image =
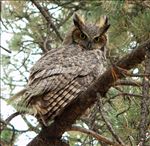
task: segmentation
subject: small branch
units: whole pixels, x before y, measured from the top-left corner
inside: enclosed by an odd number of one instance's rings
[[[11,120],[20,114],[19,112],[16,112],[14,113],[7,118],[3,124],[3,126],[1,126],[0,131],[3,131],[5,127],[9,124]]]
[[[124,113],[128,111],[129,111],[129,110],[131,107],[131,103],[130,99],[128,99],[129,103],[127,108],[117,114],[116,117],[119,118],[117,117]]]
[[[125,93],[120,93],[115,95],[112,97],[110,98],[113,99],[118,96],[126,96],[137,97],[142,98],[144,96],[136,94],[127,93],[123,92]]]
[[[150,75],[148,74],[133,74],[127,73],[126,75],[130,77],[150,77]]]
[[[63,39],[57,29],[53,23],[51,19],[51,17],[47,10],[42,7],[41,6],[36,0],[31,0],[31,1],[38,9],[46,20],[51,26],[52,28],[53,29],[60,40],[63,41]]]
[[[1,48],[7,52],[9,53],[13,53],[11,51],[7,49],[0,45],[0,49]]]
[[[108,120],[109,119],[106,119],[103,113],[102,108],[102,104],[100,100],[99,99],[97,106],[98,104],[98,108],[102,118],[106,125],[108,129],[117,142],[123,146],[125,146],[125,145],[124,143],[121,139],[116,133],[113,128],[111,124]]]
[[[8,123],[14,118],[19,115],[21,114],[18,112],[16,112],[14,113],[8,117],[5,121]]]
[[[142,83],[138,81],[125,80],[121,80],[116,82],[115,81],[114,86],[122,85],[125,86],[134,86],[138,87],[142,86]]]
[[[40,132],[38,128],[38,126],[36,126],[36,127],[31,124],[23,114],[22,116],[23,120],[24,120],[28,127],[29,127],[30,131],[34,131],[35,133],[39,133]]]
[[[91,130],[76,126],[73,126],[68,129],[66,130],[69,131],[78,131],[89,135],[92,136],[98,140],[98,141],[103,142],[110,145],[115,146],[124,146],[119,144],[118,144],[101,135],[100,135],[95,132]]]

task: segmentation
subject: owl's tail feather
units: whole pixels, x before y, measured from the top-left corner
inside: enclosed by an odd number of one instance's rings
[[[31,113],[32,115],[33,111],[30,109],[32,108],[27,108],[27,104],[29,104],[25,101],[27,100],[24,100],[25,96],[25,94],[27,90],[25,87],[24,89],[23,89],[17,93],[13,96],[11,97],[7,100],[7,104],[9,104],[13,106],[16,110],[22,113]]]
[[[19,98],[19,97],[24,96],[22,95],[26,92],[26,88],[23,89],[11,97],[7,100],[7,104],[11,104],[15,102],[17,98],[18,100]]]

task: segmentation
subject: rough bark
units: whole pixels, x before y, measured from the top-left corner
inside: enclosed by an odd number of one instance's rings
[[[85,112],[87,108],[91,107],[97,100],[97,93],[98,93],[102,96],[106,95],[105,94],[109,89],[117,80],[125,77],[124,74],[126,71],[131,69],[135,66],[139,64],[145,59],[146,49],[150,49],[150,39],[145,42],[135,49],[130,53],[119,60],[115,65],[108,68],[104,74],[100,76],[98,80],[93,84],[84,92],[69,105],[55,120],[51,125],[42,129],[41,131],[27,146],[55,146],[61,146],[63,145],[61,139],[60,139],[63,133],[72,126],[73,123]],[[115,77],[114,79],[114,75],[115,73]]]

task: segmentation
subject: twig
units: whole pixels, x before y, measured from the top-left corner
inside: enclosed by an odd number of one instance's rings
[[[1,125],[0,131],[3,131],[5,127],[9,124],[11,120],[20,114],[19,112],[16,112],[14,113],[8,117],[5,121],[4,125],[2,127]]]
[[[142,98],[144,96],[141,95],[128,93],[125,92],[123,93],[124,92],[117,94],[110,98],[113,99],[118,96],[126,96],[137,97]]]
[[[129,111],[129,110],[131,107],[131,101],[129,97],[128,99],[129,103],[127,108],[120,112],[116,115],[117,118],[124,113],[128,111]]]
[[[142,83],[138,81],[125,80],[121,80],[116,82],[115,81],[114,86],[122,85],[125,86],[134,86],[138,87],[142,86]]]
[[[150,75],[148,74],[135,74],[127,73],[126,75],[130,77],[146,77],[144,76],[150,77]]]
[[[37,126],[36,127],[31,124],[23,114],[22,117],[25,122],[29,128],[31,130],[35,132],[35,133],[39,133],[40,132]]]
[[[113,146],[124,146],[120,144],[118,144],[103,136],[98,134],[98,133],[95,132],[91,130],[76,126],[73,126],[68,129],[66,130],[69,131],[78,131],[89,135],[92,136],[97,139],[97,140],[105,143]]]
[[[11,51],[7,49],[0,45],[0,47],[4,50],[9,53],[13,53]]]
[[[114,137],[117,142],[123,146],[125,146],[124,142],[121,140],[121,139],[116,133],[113,128],[111,124],[106,118],[103,113],[102,108],[102,104],[100,100],[98,100],[98,108],[102,118],[110,132],[111,132],[112,136]]]
[[[14,113],[8,117],[5,121],[8,123],[14,118],[19,115],[21,114],[18,112],[16,112]]]

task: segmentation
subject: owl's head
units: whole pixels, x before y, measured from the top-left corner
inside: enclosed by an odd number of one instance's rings
[[[101,49],[103,51],[107,42],[107,38],[106,33],[110,25],[108,22],[108,18],[105,16],[101,17],[100,22],[95,24],[90,24],[86,23],[75,13],[73,18],[74,26],[71,32],[69,33],[68,34],[64,40],[64,45],[67,45],[76,44],[80,46],[84,49],[88,50],[97,49]]]

